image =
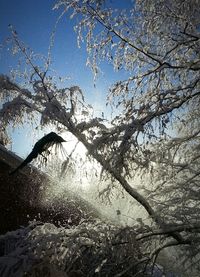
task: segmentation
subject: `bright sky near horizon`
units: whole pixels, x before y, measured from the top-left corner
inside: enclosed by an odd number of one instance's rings
[[[8,74],[11,69],[16,65],[17,61],[10,53],[7,47],[4,46],[5,39],[10,35],[8,25],[11,24],[17,32],[21,40],[27,45],[36,53],[40,53],[47,55],[49,44],[50,36],[58,17],[61,13],[61,10],[51,10],[56,2],[57,1],[45,0],[17,0],[13,1],[9,0],[0,0],[0,45],[3,45],[0,50],[0,74]],[[105,107],[105,96],[109,86],[111,84],[118,79],[122,78],[123,72],[119,73],[113,72],[112,66],[106,63],[102,64],[102,72],[96,82],[96,87],[94,87],[93,76],[90,68],[86,67],[86,63],[87,55],[85,45],[81,45],[81,49],[77,47],[77,38],[72,26],[74,22],[65,15],[60,21],[57,27],[54,46],[52,51],[53,63],[53,70],[54,68],[59,76],[70,76],[69,85],[79,85],[86,95],[87,100],[93,104],[96,110],[99,110],[99,114]],[[12,149],[23,156],[27,154],[27,149],[24,149],[24,144],[23,139],[25,130],[15,132],[13,148]],[[131,5],[131,0],[126,0],[123,4]],[[122,3],[118,0],[116,0],[116,3]],[[28,132],[25,136],[29,136]]]

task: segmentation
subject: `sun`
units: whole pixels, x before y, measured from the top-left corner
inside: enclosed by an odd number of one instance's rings
[[[85,146],[75,138],[72,134],[68,133],[62,133],[61,136],[67,141],[63,143],[62,144],[68,156],[72,156],[70,157],[74,158],[78,156],[82,159],[85,159],[87,155],[87,150]]]

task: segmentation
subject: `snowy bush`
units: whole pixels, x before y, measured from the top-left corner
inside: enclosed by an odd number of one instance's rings
[[[66,276],[74,271],[82,272],[83,276],[93,276],[97,273],[97,276],[122,276],[126,273],[132,274],[137,273],[143,262],[139,246],[135,238],[135,234],[133,230],[129,228],[121,228],[99,221],[95,222],[83,222],[79,226],[68,229],[55,227],[53,224],[46,224],[33,223],[28,227],[17,230],[0,237],[0,244],[2,254],[0,260],[0,276],[4,277],[37,276],[38,272],[44,272],[46,269],[46,276]],[[53,275],[58,273],[62,275]]]

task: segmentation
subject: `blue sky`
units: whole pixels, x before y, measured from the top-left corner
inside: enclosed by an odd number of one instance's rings
[[[37,53],[47,54],[50,35],[55,25],[57,18],[62,11],[52,10],[55,1],[49,1],[45,0],[43,1],[37,0],[33,1],[27,0],[14,0],[16,1],[1,0],[0,5],[0,41],[2,42],[5,38],[9,36],[8,24],[12,24],[17,32],[20,38]],[[82,87],[86,89],[88,84],[92,84],[93,77],[90,69],[85,67],[86,57],[86,53],[84,47],[80,49],[77,46],[76,36],[73,30],[72,21],[68,20],[67,21],[66,16],[59,22],[55,39],[55,43],[52,54],[54,63],[53,66],[59,74],[70,76],[72,84],[77,83],[81,83]],[[0,60],[0,71],[6,73],[11,69],[14,63],[14,58],[10,56],[9,52],[4,50]],[[79,71],[84,68],[84,79]]]
[[[79,85],[86,95],[86,99],[93,104],[99,109],[99,114],[105,107],[105,96],[109,86],[111,84],[118,79],[120,79],[122,73],[114,73],[111,65],[106,64],[102,64],[102,69],[103,73],[99,76],[96,82],[96,87],[94,87],[93,76],[91,69],[85,66],[87,57],[85,46],[81,44],[81,48],[77,47],[76,35],[73,29],[73,22],[65,15],[58,24],[55,39],[54,47],[52,52],[53,62],[53,69],[55,69],[59,75],[69,76],[71,78],[68,85]],[[3,44],[6,38],[10,35],[8,26],[9,24],[13,25],[19,36],[25,44],[29,46],[37,53],[47,54],[50,35],[55,25],[57,19],[61,12],[61,10],[51,10],[56,2],[57,1],[45,0],[13,0],[0,0],[0,44]],[[8,74],[11,68],[15,66],[17,59],[11,56],[6,46],[0,50],[0,73]],[[27,149],[24,150],[24,144],[22,138],[26,129],[26,128],[15,131],[14,137],[13,150],[18,153],[24,155],[27,153]],[[131,4],[130,0],[121,1],[116,0],[112,3],[123,5],[121,3],[126,6]]]

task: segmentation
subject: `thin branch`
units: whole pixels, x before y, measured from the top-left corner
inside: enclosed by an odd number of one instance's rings
[[[136,238],[137,241],[142,240],[151,237],[156,236],[169,235],[174,232],[184,232],[189,231],[187,232],[192,232],[196,230],[199,231],[200,229],[200,225],[196,225],[192,226],[188,225],[184,225],[182,226],[175,226],[169,229],[163,230],[156,230],[158,231],[149,232],[143,235],[138,235]],[[189,245],[189,240],[188,243]],[[187,240],[186,241],[187,243]]]
[[[88,9],[89,14],[93,16],[95,15],[96,20],[110,32],[112,33],[122,41],[124,42],[136,50],[152,60],[161,65],[163,63],[160,60],[154,57],[147,52],[146,52],[142,49],[141,49],[129,41],[128,40],[128,39],[124,37],[116,30],[111,26],[107,24],[106,23],[100,14],[89,4],[87,4],[88,6],[92,11],[92,12]]]
[[[12,33],[14,40],[14,41],[19,48],[20,50],[24,55],[35,72],[40,79],[42,83],[44,90],[46,93],[46,95],[48,99],[48,101],[51,101],[51,99],[48,94],[48,89],[46,85],[44,79],[45,81],[45,75],[46,75],[44,72],[43,76],[38,69],[38,67],[34,65],[26,50],[26,48],[22,46],[18,39],[17,34],[12,28]]]

